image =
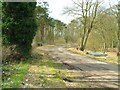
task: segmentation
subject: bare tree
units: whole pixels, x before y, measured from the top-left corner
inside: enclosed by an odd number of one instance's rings
[[[95,2],[92,0],[76,0],[78,1],[73,1],[74,5],[73,7],[66,7],[64,10],[64,14],[75,15],[76,15],[82,18],[83,30],[83,35],[81,39],[81,41],[80,50],[83,51],[85,50],[87,41],[91,31],[92,31],[94,24],[97,14],[98,9],[100,4],[99,0],[96,0]]]

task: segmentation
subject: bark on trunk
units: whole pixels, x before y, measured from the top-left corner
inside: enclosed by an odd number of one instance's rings
[[[118,41],[118,51],[117,56],[120,56],[120,41]]]
[[[44,42],[44,25],[42,25],[41,28],[41,46],[43,46]]]
[[[107,52],[106,51],[106,42],[104,42],[104,52],[103,53]]]

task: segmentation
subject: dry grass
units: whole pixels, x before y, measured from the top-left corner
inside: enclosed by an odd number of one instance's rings
[[[86,52],[91,52],[89,50],[83,51],[85,52],[75,49],[77,48],[68,48],[67,50],[77,54],[84,55],[95,59],[100,61],[112,64],[118,64],[118,58],[116,52],[107,52],[105,53],[109,55],[105,57],[106,56],[101,57],[91,56],[92,55],[87,55]]]

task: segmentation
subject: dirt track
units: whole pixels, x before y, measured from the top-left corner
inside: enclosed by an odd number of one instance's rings
[[[71,69],[76,70],[78,72],[80,72],[79,76],[75,76],[78,78],[74,79],[76,78],[72,79],[69,79],[65,78],[66,81],[79,82],[83,81],[87,81],[97,85],[99,87],[103,87],[118,88],[118,66],[116,65],[109,64],[95,60],[96,59],[89,58],[89,57],[76,54],[74,54],[68,51],[63,47],[59,46],[60,47],[55,47],[44,49],[42,49],[48,53],[48,55],[52,56],[52,59],[53,57],[56,63],[61,63],[67,66],[71,67]]]

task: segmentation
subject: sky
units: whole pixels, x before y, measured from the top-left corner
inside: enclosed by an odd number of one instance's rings
[[[73,5],[72,4],[72,0],[42,0],[43,1],[44,1],[48,2],[49,6],[50,15],[49,13],[49,15],[54,18],[60,20],[65,23],[67,24],[71,22],[70,21],[74,19],[75,17],[70,16],[61,14],[63,13],[64,6],[65,7]],[[109,0],[101,0],[104,1],[104,6],[108,6],[109,4],[108,5],[109,1]],[[111,3],[113,5],[118,3],[117,0],[110,0]],[[40,1],[42,1],[41,0],[37,0],[37,2]]]

